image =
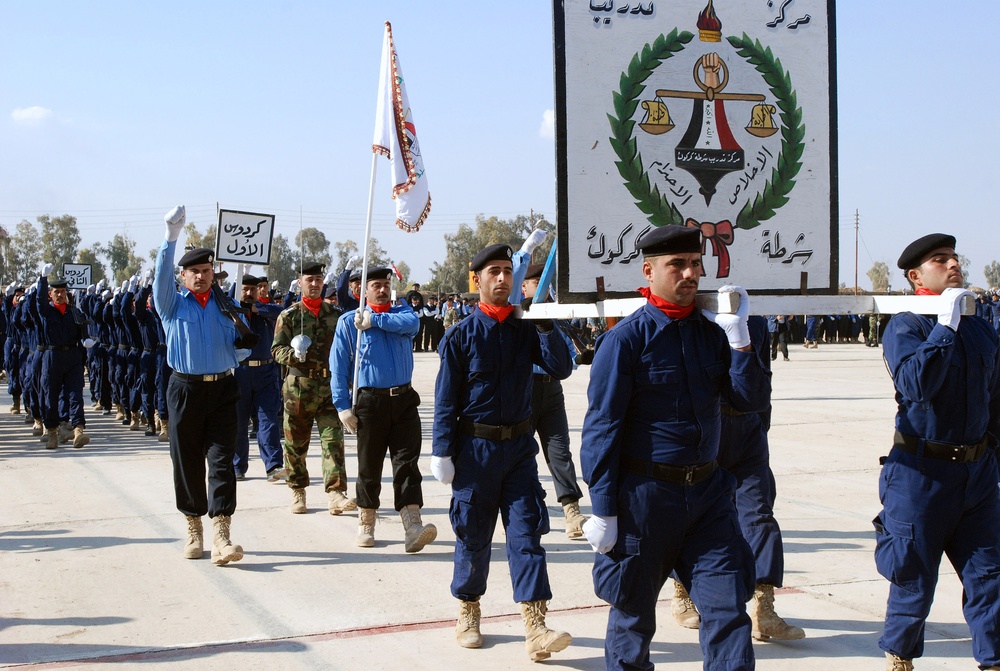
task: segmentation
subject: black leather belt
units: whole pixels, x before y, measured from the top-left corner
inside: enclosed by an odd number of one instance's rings
[[[555,380],[551,375],[545,374],[532,374],[535,381],[545,382],[546,383],[551,382]]]
[[[242,362],[242,364],[251,367],[258,367],[267,365],[274,362],[273,358],[268,359],[256,360],[246,360]]]
[[[722,415],[733,417],[742,416],[750,413],[743,412],[736,410],[730,406],[726,405],[722,405],[720,408]]]
[[[69,351],[73,348],[69,346],[47,346],[38,348],[41,350],[48,351]]]
[[[359,388],[359,391],[376,395],[393,397],[401,395],[411,389],[412,387],[410,383],[405,383],[405,384],[389,388],[379,388],[365,387]]]
[[[677,466],[653,462],[625,456],[621,460],[622,469],[626,472],[672,483],[688,485],[696,484],[710,477],[717,470],[718,465],[715,460],[702,464],[687,466]]]
[[[464,434],[495,441],[510,440],[517,438],[531,430],[531,422],[530,417],[514,425],[490,425],[475,423],[469,420],[460,420],[459,427]]]
[[[187,381],[212,382],[226,378],[232,375],[233,371],[231,369],[222,373],[205,375],[196,375],[179,373],[175,371],[171,374],[182,380]]]
[[[903,434],[896,430],[894,437],[894,447],[906,452],[914,454],[920,454],[920,445],[923,444],[922,456],[932,459],[944,460],[959,463],[967,463],[977,461],[985,455],[990,445],[990,440],[986,436],[976,444],[968,445],[960,445],[921,440],[915,437]]]
[[[307,377],[311,379],[325,379],[330,377],[330,370],[327,368],[301,369],[292,367],[288,367],[288,374],[297,377]]]

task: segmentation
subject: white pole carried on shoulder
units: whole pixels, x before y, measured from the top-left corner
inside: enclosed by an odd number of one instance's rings
[[[365,309],[366,300],[365,296],[366,292],[369,250],[369,245],[371,236],[372,214],[378,154],[373,152],[372,157],[371,177],[367,210],[361,274],[361,282],[358,311]],[[352,396],[352,407],[357,398],[356,394],[361,362],[361,347],[362,331],[358,329],[355,348],[354,367],[351,384]]]

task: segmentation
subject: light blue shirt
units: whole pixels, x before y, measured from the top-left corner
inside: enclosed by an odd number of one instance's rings
[[[218,307],[214,296],[210,295],[206,308],[202,308],[193,294],[185,288],[178,292],[175,287],[173,264],[176,242],[164,241],[158,253],[153,287],[155,304],[165,332],[167,349],[167,362],[172,369],[183,374],[203,375],[218,374],[234,368],[238,365],[234,342],[237,337],[235,325]]]
[[[419,318],[409,305],[393,305],[387,313],[371,313],[372,326],[361,334],[361,363],[357,387],[391,388],[411,382],[413,370],[413,339],[419,330]],[[332,401],[339,412],[352,408],[351,383],[354,372],[354,353],[358,332],[354,322],[356,310],[347,311],[338,321],[330,354]]]

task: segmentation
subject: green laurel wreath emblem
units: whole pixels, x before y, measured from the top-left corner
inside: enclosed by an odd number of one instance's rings
[[[612,132],[609,142],[619,159],[615,164],[637,206],[654,226],[683,225],[684,219],[674,204],[661,193],[655,184],[651,186],[633,135],[635,123],[632,119],[645,87],[644,82],[660,64],[682,50],[693,37],[693,33],[674,30],[666,36],[661,35],[633,56],[626,71],[621,74],[619,91],[613,92],[614,115],[608,114]],[[752,65],[762,75],[777,103],[782,124],[782,145],[775,167],[763,189],[752,201],[748,200],[737,217],[736,228],[751,229],[773,216],[787,201],[802,163],[805,129],[802,123],[802,112],[788,74],[769,49],[744,34],[741,38],[731,37],[727,38],[739,55]]]

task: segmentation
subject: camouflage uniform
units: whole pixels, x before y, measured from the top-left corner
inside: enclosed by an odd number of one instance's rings
[[[287,482],[291,488],[302,488],[308,486],[310,481],[306,465],[306,457],[315,419],[321,440],[323,478],[325,491],[337,490],[346,493],[347,487],[343,433],[336,409],[333,405],[328,362],[339,312],[325,302],[321,306],[318,319],[300,302],[295,303],[281,313],[277,319],[271,352],[275,360],[287,368],[282,388],[284,407],[284,449],[285,465],[288,471]],[[297,359],[290,344],[292,338],[300,334],[309,337],[312,342],[307,352],[307,359],[304,363]]]

